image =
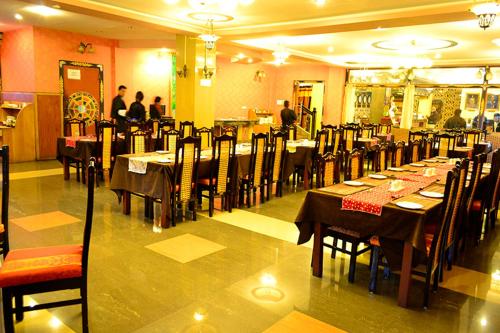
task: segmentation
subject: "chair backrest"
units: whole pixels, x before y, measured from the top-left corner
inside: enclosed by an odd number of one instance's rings
[[[318,154],[321,155],[325,155],[328,150],[328,142],[329,134],[328,130],[324,129],[325,130],[318,130],[315,139],[315,147],[313,155],[314,159]]]
[[[201,138],[201,149],[205,149],[210,148],[212,147],[213,133],[213,128],[201,127],[203,128],[195,129],[195,135]]]
[[[473,169],[471,174],[471,178],[468,192],[466,206],[466,210],[467,216],[471,213],[472,205],[473,201],[478,189],[482,173],[483,166],[486,161],[487,157],[485,153],[474,155],[473,160]]]
[[[324,125],[322,122],[321,127],[322,130],[327,130],[328,132],[329,141],[331,141],[328,143],[330,146],[330,142],[332,142],[333,138],[333,131],[338,127],[330,124]]]
[[[143,153],[151,151],[151,133],[147,131],[139,130],[135,130],[137,131],[127,133],[127,152],[130,154]]]
[[[384,144],[376,145],[375,150],[375,172],[379,172],[387,170],[388,166],[389,149],[389,145],[386,143],[382,143]]]
[[[139,131],[144,131],[146,130],[146,126],[144,122],[130,120],[130,121],[127,122],[127,131],[128,133],[132,133],[141,130]]]
[[[343,146],[345,150],[350,151],[352,151],[355,147],[355,145],[358,139],[359,133],[359,126],[357,125],[347,125],[342,127],[343,130],[344,142]]]
[[[447,177],[442,208],[441,206],[441,211],[433,237],[428,257],[427,266],[428,264],[428,271],[432,273],[439,267],[443,247],[445,244],[445,238],[448,232],[453,208],[456,203],[456,194],[458,186],[458,173],[455,168],[447,173]]]
[[[332,152],[335,155],[337,155],[339,151],[343,151],[343,130],[342,128],[338,128],[333,130],[332,131],[330,139],[329,148],[328,150]]]
[[[392,167],[399,167],[404,164],[405,152],[405,144],[404,140],[399,142],[395,143],[393,147],[392,160],[392,164],[391,162]]]
[[[350,152],[345,153],[348,154],[347,161],[347,166],[345,172],[345,180],[354,180],[363,177],[364,167],[364,149],[355,149]]]
[[[414,163],[420,161],[421,157],[422,153],[421,155],[422,141],[419,139],[414,139],[416,140],[409,141],[409,145],[408,162],[410,163]]]
[[[417,139],[421,140],[425,139],[429,137],[429,132],[428,132],[424,130],[421,130],[417,131],[411,131],[409,132],[409,136],[408,138],[409,142],[413,141]]]
[[[176,192],[179,200],[184,202],[192,199],[196,192],[196,186],[198,175],[198,168],[201,151],[201,137],[196,137],[188,136],[177,141],[174,169],[174,178],[179,186],[179,190]]]
[[[458,162],[456,167],[457,171],[457,187],[455,192],[453,192],[456,200],[454,203],[450,218],[448,232],[447,230],[446,245],[447,247],[452,244],[456,236],[456,232],[458,231],[460,223],[462,222],[464,203],[466,196],[466,183],[468,171],[469,163],[469,159],[463,159],[462,161]]]
[[[75,119],[70,119],[65,121],[65,136],[69,136],[73,137],[84,136],[86,135],[86,124],[84,120],[82,120],[74,118]]]
[[[269,162],[269,166],[268,169],[270,173],[270,179],[274,182],[281,180],[284,166],[286,149],[287,141],[287,136],[286,132],[275,132],[271,140],[271,145],[269,154],[268,158]]]
[[[293,124],[287,127],[287,139],[290,140],[297,140],[297,126]]]
[[[376,133],[376,128],[374,125],[370,124],[366,124],[361,127],[361,137],[364,138],[372,138]]]
[[[168,131],[175,128],[176,122],[175,124],[175,119],[167,119],[165,120],[161,120],[159,124],[159,128],[165,131]]]
[[[182,122],[181,120],[179,129],[180,135],[181,139],[182,138],[195,135],[194,134],[194,122],[186,121],[185,121]]]
[[[339,182],[340,178],[339,157],[329,151],[327,154],[317,157],[317,166],[316,183],[317,188],[327,187]]]
[[[225,194],[228,190],[232,190],[230,186],[233,173],[233,168],[235,156],[236,142],[236,136],[223,135],[214,138],[214,142],[212,150],[211,173],[211,181],[215,180],[214,186],[217,194]]]
[[[8,232],[9,224],[8,226],[9,218],[9,186],[10,182],[9,179],[10,175],[9,166],[9,148],[7,145],[3,145],[0,149],[0,155],[2,167],[2,201],[1,222],[4,228],[3,247],[2,251],[4,260],[9,250],[9,243]]]
[[[257,134],[253,133],[252,136],[252,143],[250,161],[250,166],[249,175],[251,183],[255,186],[259,186],[263,185],[263,176],[265,172],[265,168],[266,156],[268,149],[268,133],[261,133]]]
[[[94,200],[94,193],[95,171],[95,159],[91,157],[88,168],[87,199],[87,203],[85,224],[84,231],[83,240],[82,263],[82,270],[84,278],[87,274],[88,268],[88,259],[90,244],[91,234],[93,222]]]
[[[225,126],[222,128],[221,135],[227,135],[236,137],[236,139],[238,139],[237,137],[238,131],[238,127],[236,126]]]
[[[443,134],[438,134],[434,136],[435,145],[437,152],[438,156],[449,156],[450,152],[454,151],[457,137],[453,134],[445,133]]]
[[[389,134],[391,133],[392,125],[390,124],[380,124],[379,127],[378,134]]]
[[[111,168],[112,164],[114,158],[116,153],[117,131],[117,126],[110,121],[106,120],[97,121],[96,119],[95,124],[96,128],[97,146],[97,159],[98,163],[103,170],[107,170]]]
[[[481,135],[481,131],[479,130],[466,130],[468,131],[464,131],[464,138],[466,146],[472,148],[477,144],[479,144]]]
[[[422,155],[422,159],[430,159],[435,156],[434,154],[434,150],[433,148],[434,142],[433,138],[422,139],[422,151],[421,149]]]
[[[489,186],[489,192],[491,195],[491,200],[487,203],[487,207],[491,209],[496,209],[499,200],[500,182],[500,147],[493,152],[492,157]]]
[[[146,123],[144,128],[150,132],[151,132],[153,138],[158,138],[159,136],[160,121],[157,119],[149,119]]]
[[[166,130],[162,129],[161,127],[160,136],[162,150],[163,150],[171,152],[175,152],[177,146],[177,142],[180,136],[178,131],[174,129]]]

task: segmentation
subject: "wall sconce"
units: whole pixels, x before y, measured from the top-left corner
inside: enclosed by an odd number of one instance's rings
[[[262,82],[262,78],[263,80],[266,76],[266,75],[265,71],[261,70],[257,70],[255,73],[254,77],[254,81],[261,82]]]
[[[184,66],[181,68],[183,69],[177,70],[177,74],[179,78],[186,78],[188,73],[187,65],[185,63]]]
[[[80,43],[78,47],[77,52],[84,54],[85,52],[90,53],[94,53],[95,51],[94,47],[93,47],[92,43],[88,43],[80,42]]]
[[[200,85],[204,87],[210,87],[212,82],[212,80],[211,79],[214,74],[214,72],[208,69],[209,68],[205,65],[203,69],[201,71],[202,78],[200,80]]]

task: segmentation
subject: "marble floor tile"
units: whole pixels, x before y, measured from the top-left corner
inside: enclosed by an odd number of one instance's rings
[[[28,231],[33,232],[66,225],[76,223],[80,221],[80,219],[60,211],[52,212],[34,215],[13,219],[10,221]]]
[[[301,333],[305,332],[326,333],[346,333],[346,331],[337,328],[297,311],[293,311],[275,324],[268,329],[263,332],[266,333]]]
[[[186,234],[179,236],[145,246],[146,248],[155,252],[182,263],[187,263],[200,258],[225,249],[226,247],[219,244],[191,234]]]

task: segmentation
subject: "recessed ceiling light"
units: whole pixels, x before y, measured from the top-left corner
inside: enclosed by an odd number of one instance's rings
[[[497,46],[500,46],[500,38],[495,38],[497,39],[493,39],[492,42],[494,44]]]
[[[255,1],[253,0],[239,0],[239,3],[243,5],[249,5],[253,3]]]
[[[179,1],[180,0],[164,0],[165,3],[169,5],[177,4]]]
[[[317,6],[321,6],[325,5],[326,1],[327,0],[314,0],[314,2]]]
[[[248,58],[247,61],[249,63],[253,63],[253,59],[252,58]]]
[[[239,59],[241,59],[245,58],[245,55],[243,53],[239,53],[236,57]]]
[[[457,44],[455,41],[438,39],[428,38],[404,37],[400,38],[380,41],[372,44],[373,47],[386,50],[403,52],[404,53],[416,53],[434,50],[449,48],[456,46]]]
[[[52,7],[56,9],[60,9],[61,8],[60,5],[53,5]]]
[[[21,14],[17,13],[14,15],[14,16],[16,20],[23,20],[23,16]]]
[[[29,6],[24,8],[24,10],[32,13],[40,15],[46,17],[52,16],[56,16],[61,14],[61,11],[53,8],[42,5],[36,5],[34,6]]]
[[[436,53],[434,57],[436,59],[441,59],[442,58],[442,54],[440,53]]]
[[[329,46],[327,50],[329,53],[333,53],[335,49],[334,48],[333,46]]]
[[[206,21],[219,22],[226,22],[230,21],[234,19],[233,17],[225,14],[220,13],[198,12],[192,12],[194,13],[189,13],[187,16],[192,19],[199,21],[208,22]]]

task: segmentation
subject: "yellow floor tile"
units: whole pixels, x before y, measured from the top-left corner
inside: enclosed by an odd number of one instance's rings
[[[145,246],[146,248],[165,256],[182,263],[186,263],[219,251],[225,249],[226,247],[203,238],[190,234],[186,234]]]
[[[16,180],[32,178],[50,176],[59,175],[63,176],[63,169],[61,168],[57,168],[58,169],[35,170],[37,171],[15,172],[10,174],[10,180]],[[76,173],[76,170],[70,170],[70,173]]]
[[[500,304],[500,272],[497,272],[491,275],[457,266],[453,266],[451,271],[445,271],[444,278],[444,282],[439,286],[447,289],[481,299],[499,304]]]
[[[79,219],[70,215],[64,213],[60,211],[55,211],[47,213],[28,216],[11,220],[11,222],[21,227],[26,230],[31,232],[43,230],[69,224],[75,223],[80,221]]]
[[[324,333],[343,333],[347,332],[327,324],[297,311],[293,311],[285,317],[276,323],[268,329],[263,332],[266,333],[301,333],[305,332]]]

